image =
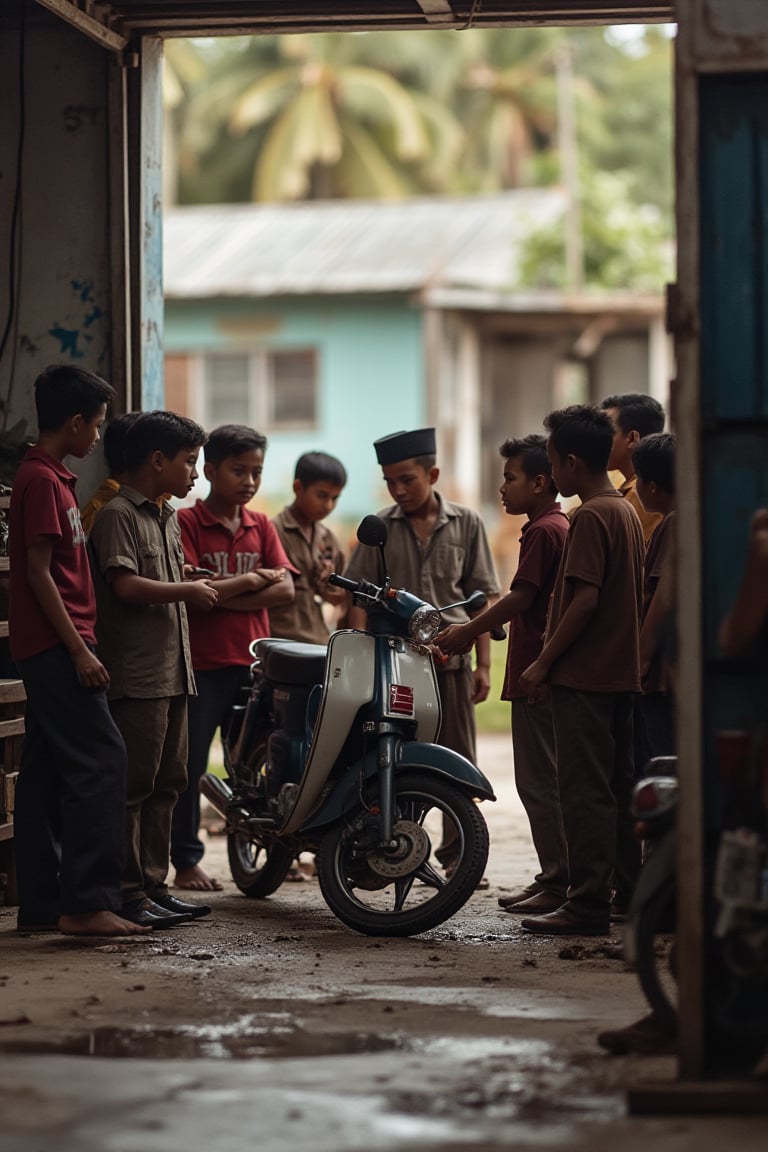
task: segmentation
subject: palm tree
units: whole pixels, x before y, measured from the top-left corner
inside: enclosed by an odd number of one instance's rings
[[[280,66],[259,69],[235,101],[230,115],[230,129],[237,136],[255,133],[261,140],[253,170],[252,195],[255,200],[278,200],[337,196],[395,198],[448,181],[464,138],[453,114],[427,93],[409,91],[390,73],[356,60],[362,38],[333,34],[284,38],[279,44]]]
[[[557,100],[554,73],[555,50],[562,31],[555,29],[522,29],[504,33],[484,30],[475,43],[475,55],[466,68],[460,99],[464,108],[462,120],[466,125],[470,142],[466,165],[476,172],[479,185],[487,190],[515,187],[533,182],[532,161],[535,155],[551,151],[557,120]]]

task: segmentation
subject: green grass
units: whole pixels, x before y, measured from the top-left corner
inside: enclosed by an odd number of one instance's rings
[[[507,646],[506,642],[491,641],[491,689],[488,699],[475,707],[476,724],[478,732],[485,734],[510,732],[510,702],[499,699],[503,684],[505,667]]]

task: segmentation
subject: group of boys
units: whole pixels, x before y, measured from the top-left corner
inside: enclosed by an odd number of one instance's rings
[[[85,457],[96,444],[113,391],[103,380],[78,368],[50,368],[35,381],[39,441],[27,454],[14,483],[11,512],[11,650],[27,691],[27,729],[15,805],[21,929],[56,928],[69,933],[128,934],[173,926],[209,913],[211,907],[179,900],[167,888],[170,857],[179,889],[214,890],[221,885],[201,869],[199,787],[212,740],[248,679],[250,641],[265,634],[324,643],[329,633],[323,606],[342,607],[344,595],[327,583],[330,572],[344,568],[344,551],[322,520],[332,511],[347,479],[341,462],[323,453],[305,453],[296,466],[293,502],[272,521],[247,507],[260,486],[267,440],[245,425],[224,425],[207,435],[197,423],[169,412],[134,413],[112,420],[103,439],[109,476],[80,516],[65,456]],[[659,676],[655,591],[671,534],[673,438],[661,435],[664,413],[649,397],[627,396],[553,413],[544,421],[549,435],[505,441],[502,501],[508,514],[526,516],[518,568],[508,594],[470,619],[463,609],[452,609],[435,653],[444,716],[439,741],[475,761],[474,705],[487,697],[490,685],[489,630],[511,621],[503,699],[512,700],[516,776],[541,866],[533,883],[501,906],[524,915],[522,926],[533,932],[601,934],[627,902],[640,860],[629,830],[628,794],[633,774],[633,712],[645,724],[648,745],[670,727],[669,697]],[[438,606],[464,600],[479,588],[493,601],[499,592],[487,536],[477,514],[439,494],[434,428],[386,435],[373,446],[394,505],[382,511],[390,529],[385,552],[389,578]],[[204,444],[209,496],[175,513],[168,497],[185,498],[197,479],[197,457]],[[361,546],[345,568],[346,576],[379,581],[380,555]],[[652,541],[643,592],[644,531],[633,507],[638,499],[661,520]],[[448,824],[437,856],[449,875],[458,851]],[[582,500],[569,522],[556,500],[557,492]],[[634,708],[643,672],[649,689],[647,710]],[[608,466],[621,469],[626,482],[617,493],[607,474]],[[348,610],[349,626],[365,627],[361,609]]]
[[[464,652],[480,633],[510,622],[507,662],[502,698],[512,701],[512,731],[516,784],[528,817],[540,868],[531,884],[499,901],[503,911],[522,915],[521,927],[540,934],[603,935],[625,913],[640,865],[640,849],[632,835],[629,802],[633,779],[649,757],[673,752],[673,708],[662,670],[663,609],[657,586],[669,556],[674,504],[674,437],[663,434],[664,412],[655,399],[637,393],[608,397],[599,408],[575,406],[551,413],[544,422],[549,437],[534,435],[504,442],[500,450],[505,463],[501,497],[507,514],[527,516],[521,537],[518,567],[508,593],[469,622],[448,628],[435,639],[444,653]],[[558,504],[557,493],[581,501],[567,518]],[[617,491],[608,470],[620,470],[625,480]]]
[[[15,811],[20,931],[59,930],[69,934],[127,935],[170,927],[209,914],[210,906],[182,901],[169,892],[167,878],[172,853],[178,887],[209,890],[220,886],[200,869],[199,778],[206,767],[211,740],[248,676],[250,641],[270,632],[269,616],[295,600],[294,580],[306,617],[321,612],[314,600],[338,558],[338,551],[309,576],[313,588],[303,588],[300,567],[292,565],[274,523],[246,507],[259,488],[267,439],[246,426],[226,425],[207,435],[197,423],[170,412],[134,413],[111,421],[104,438],[109,476],[80,515],[75,496],[76,476],[62,463],[67,455],[82,459],[95,447],[114,390],[98,376],[73,367],[53,367],[34,383],[39,437],[19,467],[11,500],[11,652],[27,691],[26,728]],[[331,472],[332,504],[346,479],[336,460],[311,453],[298,469],[308,482],[296,480],[292,522],[298,532],[311,538],[322,509],[311,502],[318,476]],[[209,496],[176,514],[168,500],[187,498],[198,476],[196,459],[204,443]],[[323,532],[325,547],[335,538]]]

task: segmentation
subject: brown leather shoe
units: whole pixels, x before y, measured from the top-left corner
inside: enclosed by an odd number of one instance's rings
[[[535,918],[521,920],[521,927],[532,933],[553,935],[596,936],[608,935],[610,931],[610,924],[609,915],[607,909],[605,916],[598,919],[586,918],[572,911],[566,902],[556,910]]]
[[[538,915],[552,912],[562,907],[566,900],[564,895],[560,896],[546,891],[541,891],[515,904],[502,906],[502,910],[508,913],[528,915]]]
[[[675,1030],[662,1024],[655,1014],[651,1014],[622,1029],[602,1031],[597,1038],[598,1044],[612,1054],[621,1055],[632,1053],[643,1055],[657,1055],[674,1054],[677,1050],[677,1044]]]
[[[520,903],[534,895],[538,894],[542,890],[536,882],[534,882],[525,888],[511,895],[500,896],[498,899],[499,908],[506,909]]]

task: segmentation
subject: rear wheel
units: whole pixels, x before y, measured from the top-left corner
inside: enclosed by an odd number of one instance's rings
[[[394,831],[396,847],[386,850],[370,845],[365,823],[371,819],[370,809],[362,805],[326,834],[317,856],[318,878],[325,901],[337,917],[350,927],[367,935],[407,936],[433,929],[458,911],[474,893],[485,871],[489,846],[488,828],[478,807],[469,796],[449,782],[415,770],[398,775],[395,782]],[[433,850],[442,839],[444,826],[446,833],[454,831],[457,856],[449,877],[441,872]],[[377,802],[374,790],[368,797],[370,806]]]
[[[229,833],[227,842],[229,865],[233,879],[239,890],[245,895],[251,898],[265,898],[277,890],[285,879],[291,866],[295,853],[282,845],[265,845],[241,832]]]
[[[241,831],[228,833],[227,845],[230,870],[235,883],[242,893],[251,898],[265,898],[277,890],[285,879],[291,866],[295,852],[282,845],[270,842]],[[267,741],[260,741],[248,761],[248,780],[254,785],[266,762]]]

